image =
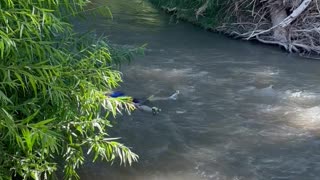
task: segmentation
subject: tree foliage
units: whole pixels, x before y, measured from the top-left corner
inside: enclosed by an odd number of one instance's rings
[[[57,160],[63,159],[65,179],[79,178],[75,170],[84,162],[86,153],[93,154],[93,161],[100,157],[101,159],[112,162],[118,157],[121,163],[130,164],[137,159],[137,155],[124,145],[117,142],[117,138],[110,138],[106,129],[112,126],[107,119],[110,114],[114,116],[123,109],[129,111],[134,108],[130,102],[130,98],[109,98],[105,95],[121,83],[121,73],[115,69],[123,59],[129,59],[138,49],[126,50],[112,47],[103,39],[94,39],[79,35],[73,32],[72,27],[67,21],[68,16],[84,11],[87,0],[0,0],[0,151],[0,179],[10,179],[17,176],[27,179],[46,179],[57,170]],[[100,112],[102,108],[107,109],[106,115],[102,117]]]

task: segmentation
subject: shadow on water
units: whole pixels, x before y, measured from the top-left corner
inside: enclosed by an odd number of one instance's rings
[[[187,23],[169,23],[169,18],[151,7],[148,3],[142,4],[138,1],[113,0],[107,1],[114,13],[114,21],[104,17],[94,17],[85,22],[74,24],[81,31],[94,30],[98,35],[107,34],[112,43],[131,46],[148,43],[145,57],[139,57],[129,66],[123,67],[124,83],[120,89],[135,97],[147,97],[152,94],[165,96],[179,89],[181,93],[177,101],[167,101],[154,103],[154,105],[162,108],[163,112],[156,116],[137,111],[131,116],[124,115],[118,118],[110,134],[115,137],[122,136],[122,142],[131,147],[140,157],[139,162],[130,167],[121,167],[116,163],[111,166],[102,162],[95,164],[88,162],[79,172],[82,179],[118,179],[122,180],[147,179],[193,180],[204,179],[238,180],[273,179],[317,179],[320,175],[319,129],[320,125],[320,75],[317,67],[320,63],[316,61],[307,61],[266,46],[233,40],[211,33],[206,32]],[[104,3],[104,0],[97,0],[96,3]]]

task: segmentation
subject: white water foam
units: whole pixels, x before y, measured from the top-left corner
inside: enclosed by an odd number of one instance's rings
[[[288,90],[284,92],[277,91],[273,92],[275,90],[264,89],[263,94],[273,94],[278,96],[282,100],[276,104],[264,106],[257,106],[263,114],[267,114],[281,121],[286,121],[287,124],[294,127],[301,128],[305,130],[320,130],[320,94],[312,92],[304,91],[296,91]]]

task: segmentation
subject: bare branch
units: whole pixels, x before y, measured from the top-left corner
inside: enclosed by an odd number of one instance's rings
[[[313,0],[304,0],[297,9],[296,9],[286,18],[281,22],[266,30],[262,31],[258,33],[252,33],[252,35],[247,38],[247,40],[258,35],[268,32],[278,27],[286,27],[300,15],[308,6],[311,2]]]
[[[205,0],[207,1],[196,11],[196,19],[198,19],[199,15],[203,16],[203,11],[204,13],[207,8],[209,3],[209,0]]]

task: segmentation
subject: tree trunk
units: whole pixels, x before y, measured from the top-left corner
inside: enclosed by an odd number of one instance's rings
[[[286,28],[287,27],[278,26],[282,21],[288,17],[287,13],[284,7],[284,6],[279,5],[282,3],[276,4],[270,7],[270,13],[272,24],[273,26],[277,26],[273,29],[273,36],[275,40],[280,42],[283,43],[288,43],[288,32]]]

